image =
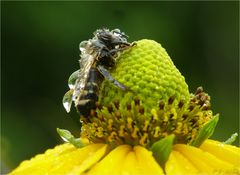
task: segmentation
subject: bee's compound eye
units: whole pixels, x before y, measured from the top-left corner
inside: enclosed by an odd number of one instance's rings
[[[79,47],[80,51],[81,51],[85,50],[88,43],[88,41],[82,41],[79,45]]]

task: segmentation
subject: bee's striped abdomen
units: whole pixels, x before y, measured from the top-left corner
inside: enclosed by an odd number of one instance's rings
[[[78,100],[77,108],[81,115],[82,115],[86,117],[90,114],[91,109],[95,109],[95,106],[98,99],[99,91],[103,78],[102,74],[95,68],[91,68],[89,72],[87,82],[84,88],[84,90],[81,96],[79,102]]]

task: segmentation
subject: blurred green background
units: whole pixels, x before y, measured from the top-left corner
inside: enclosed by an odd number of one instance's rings
[[[79,50],[78,46],[81,41],[92,37],[92,33],[99,28],[106,27],[112,29],[117,27],[130,36],[129,41],[139,40],[144,38],[153,39],[161,43],[166,49],[177,67],[185,77],[191,92],[201,85],[211,96],[212,108],[215,113],[220,113],[220,120],[213,138],[224,141],[233,133],[239,131],[239,2],[114,2],[46,2],[10,2],[2,1],[1,6],[1,86],[1,155],[2,173],[7,172],[18,165],[22,160],[27,159],[57,144],[62,142],[56,131],[57,127],[71,130],[77,135],[81,127],[74,121],[79,117],[74,109],[70,114],[66,113],[62,105],[62,96],[68,90],[67,79],[72,72],[78,69]],[[237,140],[234,145],[240,145]]]

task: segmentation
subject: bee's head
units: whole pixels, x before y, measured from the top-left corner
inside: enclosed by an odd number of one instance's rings
[[[125,33],[120,31],[119,29],[115,29],[111,31],[108,29],[100,29],[98,30],[94,33],[95,37],[106,44],[107,45],[118,45],[120,41],[121,42],[125,42],[127,41],[126,38],[128,37]]]
[[[114,36],[122,38],[126,38],[125,39],[129,37],[123,32],[122,33],[119,29],[115,29],[110,32],[112,32]]]
[[[107,29],[98,29],[94,34],[96,38],[97,36],[97,39],[102,40],[100,41],[106,42],[110,41],[112,38],[112,33]]]

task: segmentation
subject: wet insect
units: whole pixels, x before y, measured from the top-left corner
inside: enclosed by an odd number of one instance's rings
[[[111,30],[105,29],[100,29],[94,32],[94,37],[86,41],[82,41],[79,46],[81,52],[80,57],[80,69],[74,72],[69,78],[68,82],[70,90],[64,95],[63,100],[63,104],[67,112],[70,112],[72,102],[74,102],[76,107],[82,116],[88,116],[91,110],[95,108],[96,100],[97,102],[101,84],[105,78],[118,87],[123,90],[128,90],[128,88],[116,80],[110,75],[109,70],[115,66],[115,63],[119,55],[122,51],[127,49],[135,45],[130,43],[127,40],[127,35],[118,29]]]

